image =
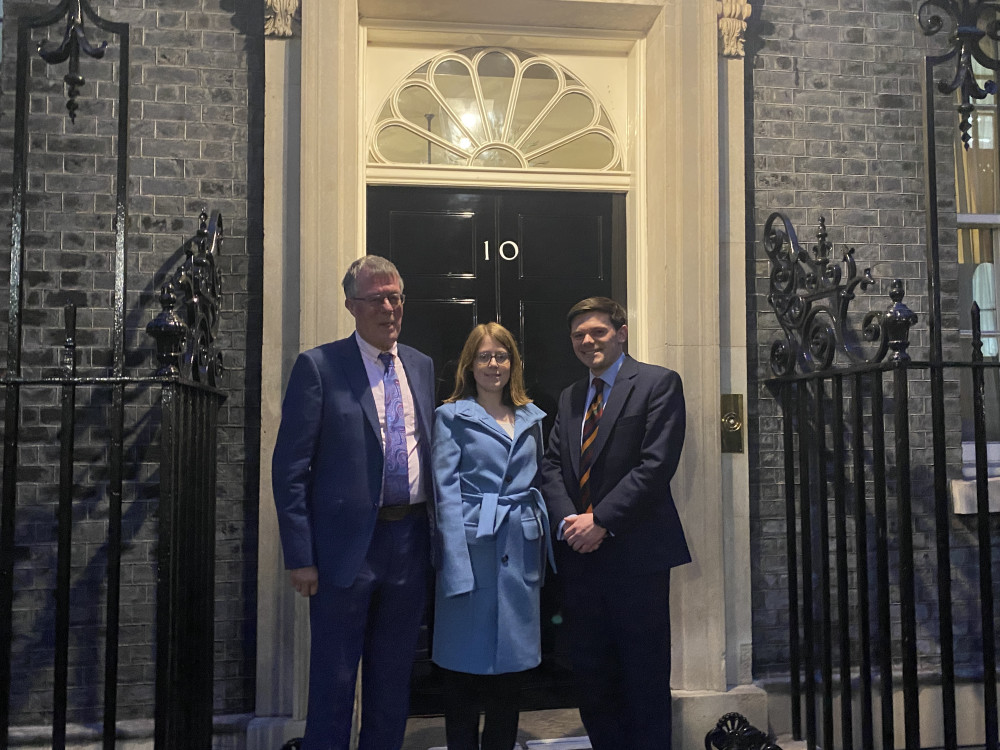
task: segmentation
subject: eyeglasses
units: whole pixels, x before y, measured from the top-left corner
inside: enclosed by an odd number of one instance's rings
[[[495,360],[497,365],[502,365],[508,362],[510,356],[508,352],[502,351],[497,352],[480,352],[476,354],[475,360],[479,365],[488,366],[491,360]]]
[[[351,300],[363,302],[374,308],[381,308],[387,300],[391,307],[395,309],[401,306],[405,301],[405,295],[400,293],[389,293],[387,294],[378,294],[365,297],[352,297]]]

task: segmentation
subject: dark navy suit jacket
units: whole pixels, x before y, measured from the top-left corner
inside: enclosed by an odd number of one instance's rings
[[[679,464],[685,433],[685,407],[681,379],[675,371],[640,362],[626,356],[605,402],[595,445],[595,459],[591,472],[591,495],[595,520],[610,532],[596,551],[582,555],[571,551],[564,543],[556,545],[560,572],[572,573],[581,567],[613,574],[639,574],[665,570],[692,561],[669,484]],[[543,464],[543,494],[548,508],[554,534],[565,517],[578,512],[581,435],[588,381],[585,377],[564,390],[560,397],[557,415]]]
[[[292,569],[316,565],[320,572],[320,580],[343,588],[352,584],[360,570],[374,533],[383,477],[384,449],[374,399],[357,342],[354,335],[301,353],[295,363],[288,383],[272,465],[272,481],[286,568]],[[430,462],[434,397],[433,360],[413,348],[398,344],[398,354],[403,363],[414,402],[421,447],[421,470],[430,521],[434,523],[432,476]]]

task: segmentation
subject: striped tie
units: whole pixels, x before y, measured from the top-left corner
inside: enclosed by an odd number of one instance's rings
[[[590,513],[594,510],[590,497],[590,476],[594,458],[595,446],[599,423],[603,410],[603,394],[604,382],[599,378],[594,378],[593,383],[595,393],[586,413],[582,435],[580,466],[581,470],[580,481],[580,506],[584,512]]]

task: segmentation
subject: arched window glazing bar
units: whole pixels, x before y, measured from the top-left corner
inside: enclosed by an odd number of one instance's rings
[[[594,92],[556,61],[526,51],[494,47],[477,47],[441,53],[418,67],[390,92],[371,130],[368,157],[369,164],[422,165],[480,168],[537,169],[579,169],[608,172],[621,171],[624,159],[621,145],[609,115]]]

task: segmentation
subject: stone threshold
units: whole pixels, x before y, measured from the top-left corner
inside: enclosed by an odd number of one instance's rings
[[[568,738],[529,740],[525,744],[517,743],[512,750],[592,750],[592,745],[587,737],[572,737]],[[448,750],[444,747],[435,747],[428,750]]]
[[[244,740],[246,728],[253,714],[214,715],[212,746],[214,750],[238,750],[246,745]],[[116,727],[116,750],[153,750],[154,721],[150,719],[118,720]],[[52,725],[14,726],[8,728],[8,745],[9,749],[38,750],[52,748]],[[66,746],[68,750],[100,750],[103,746],[103,725],[99,723],[68,723],[66,727]]]

